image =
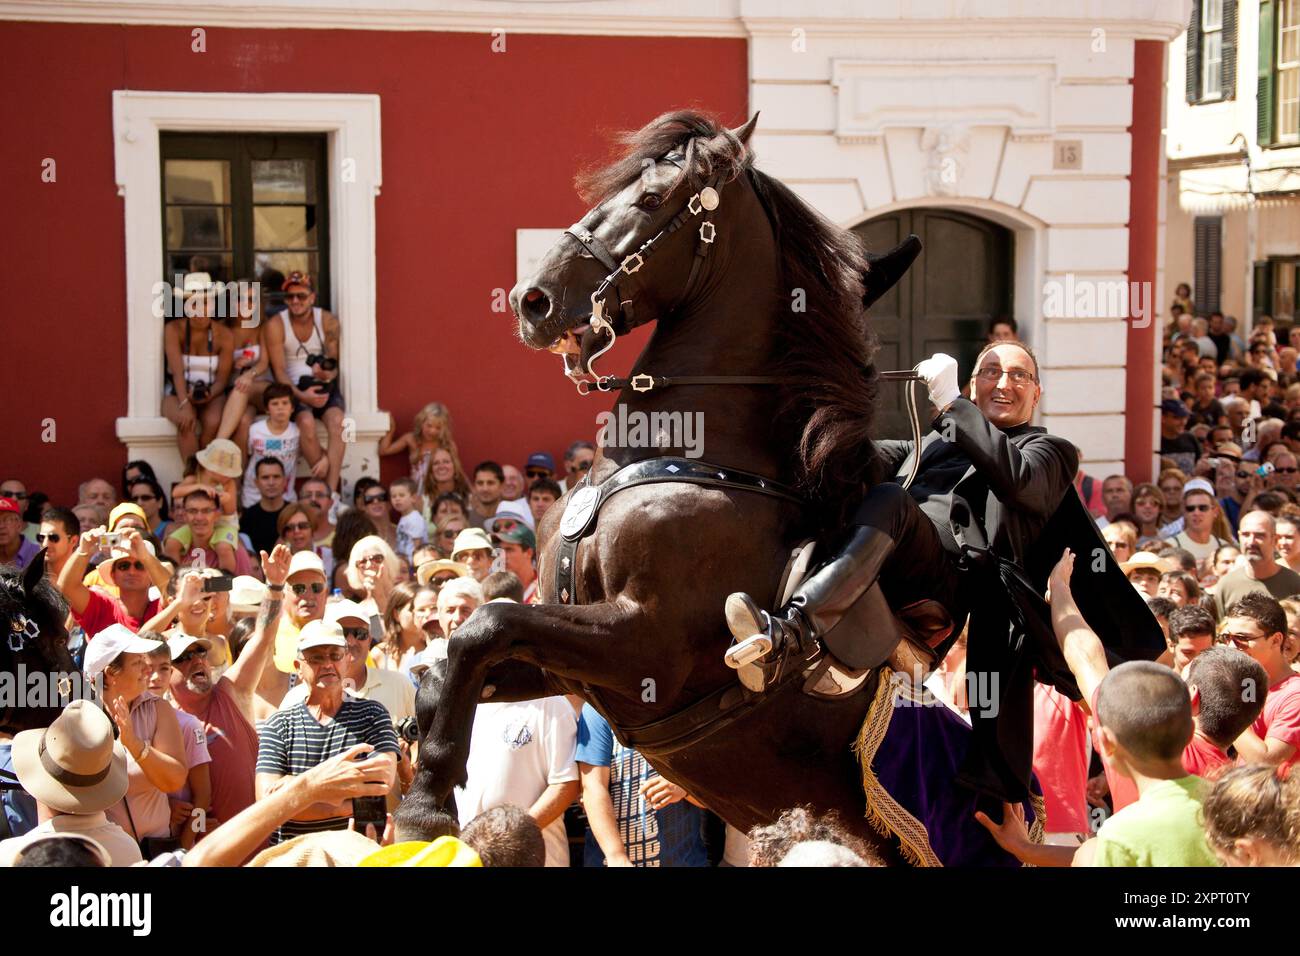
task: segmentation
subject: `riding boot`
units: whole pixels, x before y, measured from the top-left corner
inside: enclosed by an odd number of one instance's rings
[[[852,668],[873,667],[884,661],[900,639],[883,596],[876,582],[885,561],[895,548],[895,542],[877,527],[856,526],[841,551],[799,587],[787,605],[773,614],[762,610],[750,596],[742,592],[731,593],[726,602],[726,619],[736,643],[727,653],[727,663],[734,668],[766,658],[778,660],[791,654],[808,652],[818,639],[843,663]]]

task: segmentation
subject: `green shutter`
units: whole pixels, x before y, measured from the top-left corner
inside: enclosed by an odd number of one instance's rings
[[[1238,5],[1237,0],[1224,0],[1222,15],[1222,45],[1221,49],[1222,67],[1222,99],[1230,100],[1235,98],[1235,92],[1237,61],[1237,37],[1238,33],[1237,10]]]
[[[1200,98],[1201,60],[1201,32],[1200,28],[1201,10],[1201,0],[1194,0],[1186,36],[1185,75],[1185,84],[1186,100],[1190,105],[1198,102]]]
[[[1272,145],[1275,141],[1275,61],[1276,51],[1275,6],[1272,0],[1260,0],[1257,100],[1257,140],[1260,146]]]
[[[1256,321],[1264,314],[1271,314],[1272,306],[1272,283],[1271,262],[1264,260],[1254,262],[1253,299],[1252,318]]]

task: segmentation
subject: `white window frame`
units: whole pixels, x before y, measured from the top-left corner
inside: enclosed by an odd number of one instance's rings
[[[375,201],[382,184],[380,97],[374,94],[265,94],[114,90],[113,115],[116,184],[123,202],[125,227],[128,402],[126,416],[117,420],[117,436],[128,449],[128,460],[150,460],[164,486],[182,474],[174,427],[160,412],[164,367],[162,324],[152,308],[163,259],[160,136],[161,131],[198,132],[309,132],[326,133],[332,299],[341,323],[340,376],[346,402],[350,441],[344,460],[344,487],[350,487],[365,462],[377,462],[377,444],[389,428],[389,415],[377,408],[375,276]]]
[[[1223,97],[1223,62],[1222,53],[1223,31],[1223,0],[1203,0],[1201,11],[1201,100],[1213,100]]]
[[[1277,37],[1275,103],[1277,136],[1276,141],[1282,143],[1300,142],[1300,0],[1284,0],[1279,6]],[[1296,58],[1289,60],[1283,58],[1287,33],[1296,37]],[[1292,98],[1284,101],[1282,95],[1284,75],[1290,75],[1294,84]]]

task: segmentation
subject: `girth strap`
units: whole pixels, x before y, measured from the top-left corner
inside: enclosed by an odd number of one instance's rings
[[[622,467],[598,486],[593,486],[586,475],[575,486],[561,520],[554,593],[550,597],[552,603],[577,604],[576,571],[578,544],[594,529],[600,509],[611,496],[622,490],[640,485],[661,482],[680,482],[766,494],[802,506],[807,503],[792,488],[761,475],[693,459],[666,456],[638,461]]]

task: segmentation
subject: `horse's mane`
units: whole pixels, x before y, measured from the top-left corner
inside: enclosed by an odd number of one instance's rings
[[[783,388],[780,426],[796,450],[795,486],[815,502],[824,516],[833,520],[859,496],[875,452],[870,439],[879,385],[874,365],[875,341],[868,328],[863,305],[863,277],[869,267],[858,237],[826,220],[785,185],[753,167],[754,154],[730,129],[698,111],[683,110],[664,113],[641,129],[617,137],[625,151],[614,163],[579,174],[575,184],[588,202],[603,201],[640,177],[646,159],[655,160],[675,151],[684,151],[683,171],[673,182],[670,193],[686,181],[703,182],[721,173],[726,182],[747,175],[771,222],[780,256],[780,289],[805,290],[804,310],[779,323],[772,353],[780,357],[778,373],[790,382]],[[774,303],[773,308],[791,309],[789,296]]]
[[[69,610],[61,594],[45,577],[44,551],[42,549],[24,572],[15,572],[11,569],[0,570],[0,673],[12,674],[13,688],[21,696],[27,687],[19,681],[21,664],[28,676],[70,674],[76,670],[67,648],[68,635],[63,623]],[[0,704],[0,730],[11,733],[48,726],[61,710],[60,702],[46,699],[45,706],[20,706],[8,703]],[[33,640],[24,635],[17,652],[10,647],[9,641],[16,622],[21,626],[28,621],[35,625],[39,635]]]

